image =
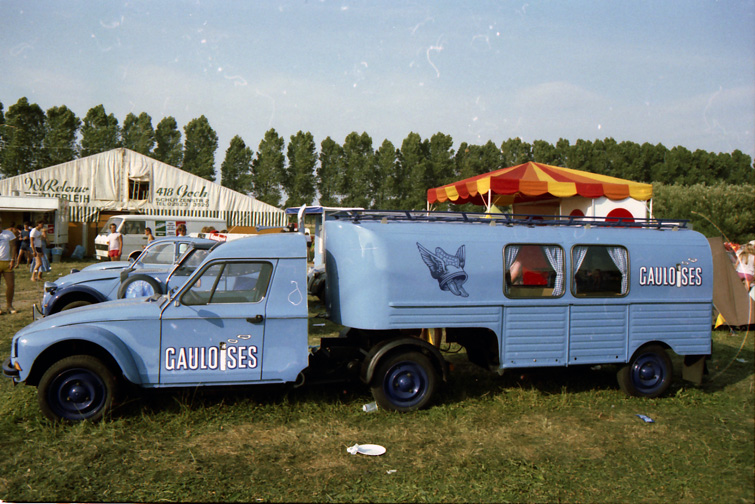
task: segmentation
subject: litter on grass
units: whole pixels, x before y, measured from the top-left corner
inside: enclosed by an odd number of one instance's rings
[[[356,444],[352,446],[347,448],[347,452],[353,455],[360,454],[374,456],[378,456],[383,454],[386,452],[386,448],[382,446],[373,444],[368,444],[362,445]]]
[[[654,423],[654,420],[646,415],[640,414],[635,415],[644,421],[644,422],[649,423]]]
[[[364,404],[362,408],[364,412],[370,413],[371,412],[377,411],[378,407],[376,403],[377,402],[371,402],[373,403]]]

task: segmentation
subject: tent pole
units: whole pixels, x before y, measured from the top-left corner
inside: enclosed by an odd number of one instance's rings
[[[492,188],[489,188],[488,194],[487,211],[489,214],[492,204]]]

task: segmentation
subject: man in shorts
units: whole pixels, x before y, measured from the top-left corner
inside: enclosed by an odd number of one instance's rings
[[[6,287],[6,310],[0,310],[0,316],[7,312],[13,314],[17,313],[12,304],[15,286],[15,273],[13,270],[16,265],[15,259],[16,257],[16,243],[17,239],[15,230],[11,228],[5,229],[2,228],[2,223],[0,220],[0,279],[5,279]]]
[[[108,254],[111,261],[119,261],[122,253],[123,245],[123,241],[121,233],[116,231],[116,224],[110,224],[110,233],[108,236]]]

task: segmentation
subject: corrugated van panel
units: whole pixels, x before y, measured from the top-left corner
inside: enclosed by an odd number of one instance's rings
[[[630,338],[629,351],[630,355],[640,346],[647,341],[657,340],[667,343],[678,355],[706,355],[711,353],[711,334],[712,318],[711,305],[707,303],[680,303],[678,304],[655,304],[651,305],[635,304],[630,307]]]
[[[501,359],[502,367],[522,367],[563,366],[566,362],[566,351],[568,319],[568,306],[539,306],[537,307],[504,307],[503,355]]]
[[[425,328],[448,327],[487,327],[492,329],[498,334],[501,322],[501,307],[416,307],[408,306],[402,307],[392,306],[389,315],[389,324],[391,328],[414,328],[418,327]]]
[[[628,307],[624,305],[576,305],[571,307],[570,323],[571,331],[569,346],[569,365],[580,364],[618,362],[626,362]]]

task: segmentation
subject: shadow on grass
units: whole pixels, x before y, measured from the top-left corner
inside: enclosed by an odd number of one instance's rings
[[[228,406],[248,405],[252,407],[283,405],[293,406],[302,405],[331,407],[341,405],[357,408],[373,401],[368,385],[353,380],[326,384],[309,383],[299,388],[288,385],[257,385],[177,388],[154,390],[131,387],[126,398],[116,410],[115,415],[131,416],[146,412],[167,412],[178,413],[185,410],[195,410],[223,405]],[[439,390],[434,404],[456,404],[466,400],[498,395],[513,389],[535,390],[545,396],[600,391],[619,391],[616,374],[620,366],[610,365],[507,369],[502,375],[479,367],[469,362],[463,354],[445,356],[455,367],[448,380]],[[674,380],[666,396],[673,396],[679,389],[698,388],[704,393],[714,393],[740,382],[752,379],[755,354],[750,347],[739,350],[738,346],[715,344],[714,356],[708,363],[709,373],[700,387],[682,380],[682,358],[670,352],[674,368]]]

